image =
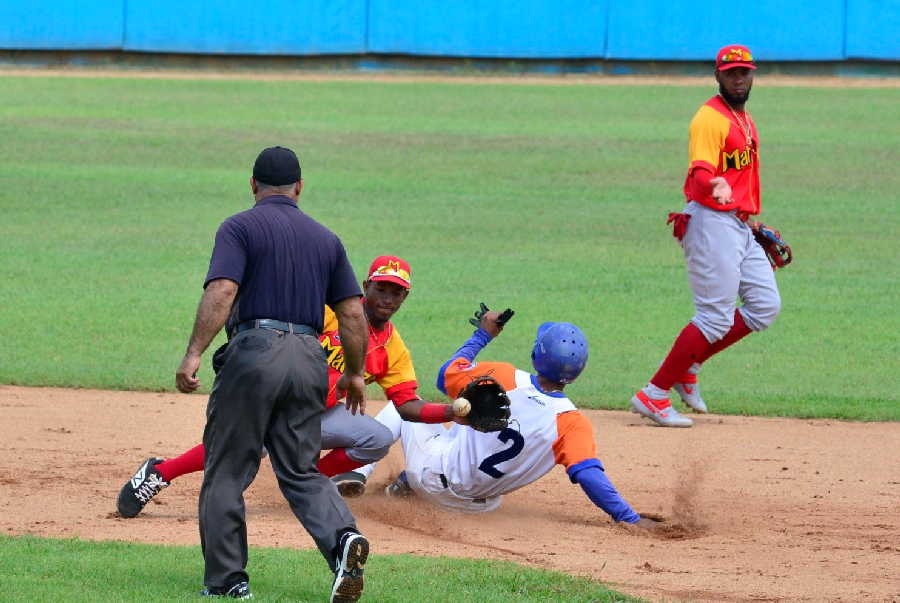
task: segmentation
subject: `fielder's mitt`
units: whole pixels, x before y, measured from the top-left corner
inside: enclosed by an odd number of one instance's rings
[[[484,432],[490,432],[499,431],[507,427],[510,414],[510,402],[504,389],[492,376],[481,376],[472,381],[458,396],[470,401],[471,409],[465,417],[468,423],[473,429]]]
[[[485,313],[490,311],[485,303],[481,302],[479,310],[475,312],[474,317],[469,319],[470,324],[471,324],[477,328],[480,327],[481,319]],[[514,315],[514,311],[508,308],[507,308],[497,317],[496,322],[498,326],[502,328],[509,320]]]
[[[785,266],[791,262],[793,258],[791,249],[782,238],[779,231],[771,228],[760,222],[756,222],[752,229],[755,238],[757,242],[763,249],[774,270]]]

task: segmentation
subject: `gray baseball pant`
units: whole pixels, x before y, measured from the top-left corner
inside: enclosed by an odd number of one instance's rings
[[[295,515],[310,534],[329,565],[333,570],[338,540],[343,532],[356,529],[354,518],[332,482],[318,472],[316,466],[321,448],[321,419],[327,388],[327,371],[324,353],[316,337],[263,329],[251,329],[237,334],[224,351],[222,368],[217,374],[209,400],[203,440],[205,448],[205,472],[199,500],[200,537],[205,563],[205,585],[215,588],[224,588],[246,579],[247,541],[243,492],[252,482],[258,470],[263,446],[267,449],[281,490]]]
[[[767,258],[748,225],[737,218],[733,212],[715,211],[691,200],[685,211],[691,219],[682,243],[684,250],[696,313],[691,320],[711,343],[722,339],[732,326],[738,296],[743,302],[740,311],[748,327],[754,331],[763,330],[773,323],[781,308],[781,300],[773,271]]]
[[[362,463],[370,463],[380,460],[386,456],[394,440],[390,429],[374,418],[368,415],[359,414],[353,415],[342,402],[323,413],[321,422],[322,444],[323,449],[345,448],[346,453],[352,460]]]

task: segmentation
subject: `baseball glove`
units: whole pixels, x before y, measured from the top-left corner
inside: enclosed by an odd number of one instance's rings
[[[459,396],[469,401],[471,408],[465,418],[470,426],[477,431],[486,432],[492,432],[499,431],[507,427],[510,414],[510,401],[504,389],[492,376],[481,376],[469,383]]]
[[[757,242],[763,249],[774,270],[785,266],[791,262],[793,258],[791,248],[782,238],[779,231],[771,228],[760,222],[756,222],[752,229],[755,238]]]
[[[489,312],[491,310],[481,301],[479,310],[475,312],[474,317],[469,319],[470,324],[471,324],[477,328],[480,327],[481,319],[485,313]],[[498,326],[502,328],[511,318],[515,312],[507,307],[499,316],[496,321]]]

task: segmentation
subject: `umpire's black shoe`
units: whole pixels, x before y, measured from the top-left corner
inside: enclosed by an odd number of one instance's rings
[[[247,581],[243,581],[226,588],[219,588],[207,587],[199,593],[201,596],[212,597],[224,597],[245,600],[253,597]]]
[[[117,510],[122,517],[129,518],[137,516],[148,502],[169,484],[154,467],[164,460],[151,457],[145,461],[134,475],[121,489],[117,499]]]
[[[362,594],[364,583],[363,574],[369,551],[369,541],[359,533],[350,531],[343,534],[339,540],[337,566],[336,572],[330,599],[331,603],[345,603],[357,601]]]
[[[366,476],[356,471],[351,471],[339,474],[331,478],[332,481],[336,486],[342,497],[347,498],[355,498],[363,495],[366,488]]]

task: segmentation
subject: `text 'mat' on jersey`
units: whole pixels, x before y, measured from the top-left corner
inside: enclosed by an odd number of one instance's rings
[[[408,401],[418,399],[416,377],[410,353],[399,333],[389,321],[382,331],[376,331],[370,327],[367,353],[365,363],[365,382],[369,384],[375,382],[381,386],[389,400],[398,406]],[[327,355],[329,387],[325,408],[330,408],[338,403],[336,396],[336,383],[343,372],[345,364],[344,350],[340,340],[337,317],[331,308],[326,305],[324,317],[324,329],[319,341]]]
[[[452,446],[444,454],[444,472],[457,495],[474,498],[488,497],[506,493],[531,483],[547,473],[558,463],[566,467],[597,456],[592,424],[562,392],[546,393],[540,391],[532,374],[516,369],[512,364],[497,362],[478,362],[474,364],[461,356],[448,364],[444,373],[445,388],[450,398],[456,398],[471,380],[482,375],[491,375],[507,390],[511,413],[509,427],[499,432],[483,433],[467,428],[460,428]]]
[[[697,111],[691,122],[689,138],[689,168],[683,192],[688,200],[692,200],[718,211],[736,210],[752,215],[758,215],[761,208],[759,174],[759,140],[755,125],[748,112],[742,115],[743,126],[718,94],[709,100]],[[702,198],[691,199],[689,182],[693,169],[700,165],[717,176],[723,176],[732,188],[732,204],[719,204],[709,193]],[[748,127],[751,135],[749,144],[743,127]]]

